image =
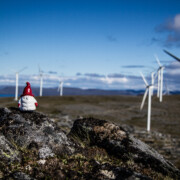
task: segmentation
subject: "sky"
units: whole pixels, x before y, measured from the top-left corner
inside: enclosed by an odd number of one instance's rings
[[[165,67],[164,77],[167,85],[170,90],[180,90],[180,64],[172,58],[163,52],[164,48],[180,58],[180,0],[78,0],[15,0],[0,0],[0,85],[15,85],[15,72],[27,67],[25,70],[19,73],[19,81],[20,85],[24,85],[27,80],[34,86],[39,86],[39,68],[43,71],[44,87],[53,87],[58,86],[59,81],[63,80],[65,86],[70,87],[110,89],[141,89],[145,87],[139,72],[142,72],[150,83],[150,73],[158,69],[158,65],[154,56],[155,53],[161,62]]]

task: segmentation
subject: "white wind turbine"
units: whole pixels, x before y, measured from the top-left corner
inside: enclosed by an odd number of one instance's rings
[[[163,72],[165,68],[165,66],[162,66],[160,62],[158,57],[156,55],[155,57],[157,62],[159,66],[158,70],[157,74],[158,72],[158,84],[157,97],[158,97],[160,98],[160,102],[162,102],[163,96]]]
[[[43,72],[40,68],[40,67],[39,65],[39,69],[40,83],[40,96],[42,96],[43,82]]]
[[[60,96],[63,96],[63,81],[60,81],[58,89],[59,93],[60,91]]]
[[[151,115],[151,102],[152,92],[153,84],[151,84],[149,85],[146,80],[143,74],[141,73],[142,78],[146,86],[146,88],[143,98],[140,108],[141,111],[143,107],[148,93],[148,107],[147,122],[147,131],[150,131]]]
[[[15,71],[16,77],[16,82],[15,95],[15,101],[19,100],[18,99],[18,85],[19,77],[19,73],[25,70],[27,67],[25,67],[20,70],[16,72]]]
[[[152,72],[151,75],[151,84],[154,85],[155,76],[155,72]],[[154,92],[153,94],[154,88],[154,86],[152,86],[152,91],[151,95],[153,96]]]

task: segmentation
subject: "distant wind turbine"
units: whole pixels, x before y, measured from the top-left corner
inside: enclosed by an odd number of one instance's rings
[[[58,89],[59,93],[60,91],[60,96],[63,96],[63,81],[60,81]]]
[[[157,97],[161,98],[160,99],[160,102],[162,102],[163,96],[163,72],[165,68],[165,66],[161,65],[161,64],[158,57],[156,55],[155,57],[157,62],[159,66],[158,70],[157,74],[158,72],[158,84]]]
[[[40,83],[40,96],[42,96],[43,84],[43,72],[40,67],[39,65],[39,69]]]
[[[148,93],[148,107],[147,122],[147,131],[150,131],[151,119],[151,100],[152,92],[153,84],[151,84],[149,85],[146,80],[143,74],[141,73],[142,78],[146,86],[146,88],[143,98],[140,108],[141,111],[143,107]]]
[[[163,51],[175,59],[179,62],[180,62],[180,58],[177,57],[169,52],[165,50],[163,50]]]
[[[16,77],[16,82],[15,95],[15,101],[19,100],[18,99],[18,85],[19,77],[19,73],[25,70],[27,67],[25,67],[20,70],[16,72],[15,71]]]
[[[153,71],[151,74],[151,84],[154,85],[155,75],[155,73]],[[154,89],[154,86],[152,86],[152,94],[151,94],[153,97],[154,91],[153,93]]]

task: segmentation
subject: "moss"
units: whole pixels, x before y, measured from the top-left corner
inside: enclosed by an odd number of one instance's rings
[[[2,152],[2,155],[6,156],[5,157],[10,159],[12,157],[10,155],[4,152]]]

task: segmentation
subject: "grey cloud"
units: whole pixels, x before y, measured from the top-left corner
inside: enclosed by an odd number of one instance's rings
[[[180,14],[178,14],[175,16],[176,17],[170,18],[163,23],[159,25],[156,27],[155,28],[155,32],[160,33],[158,34],[163,34],[164,38],[152,38],[152,43],[157,42],[155,43],[160,43],[167,47],[176,46],[176,47],[180,47]]]
[[[0,56],[5,56],[9,55],[9,52],[7,51],[3,51],[5,52],[0,52]]]
[[[144,68],[146,66],[140,65],[129,65],[125,66],[122,66],[122,68]]]
[[[104,77],[104,75],[102,75],[95,73],[86,73],[83,75],[90,77],[95,77],[99,78],[100,77]]]
[[[117,42],[117,38],[113,37],[112,35],[108,35],[107,38],[108,41],[111,42]]]
[[[108,77],[113,78],[123,78],[124,76],[124,75],[117,73],[113,73],[115,74],[109,74]]]
[[[75,74],[77,75],[75,76],[79,76],[83,75],[79,72]]]
[[[48,71],[49,74],[57,74],[57,72],[53,71]]]
[[[168,65],[166,65],[166,70],[179,70],[180,73],[180,63],[179,62],[175,63],[174,62]]]
[[[100,78],[101,77],[105,77],[105,76],[100,74],[94,73],[85,73],[83,74],[79,72],[75,74],[77,75],[75,76],[82,76],[91,77]]]

